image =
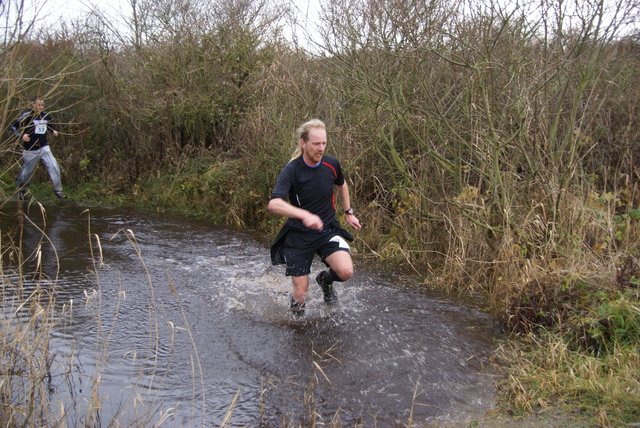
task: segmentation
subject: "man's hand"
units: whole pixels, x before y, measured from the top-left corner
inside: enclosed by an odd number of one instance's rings
[[[30,136],[26,133],[22,135],[22,140],[25,142],[30,142]]]
[[[308,214],[302,220],[303,224],[308,228],[312,230],[321,231],[324,229],[324,224],[320,218],[320,217],[316,215],[309,212],[307,212]]]
[[[280,198],[274,198],[269,201],[268,209],[277,214],[285,216],[289,218],[299,219],[302,222],[304,226],[312,230],[321,231],[324,229],[324,225],[320,217],[306,210],[294,206]]]
[[[355,215],[351,214],[347,214],[345,217],[345,221],[354,229],[356,230],[360,230],[361,229],[361,225],[358,219]]]

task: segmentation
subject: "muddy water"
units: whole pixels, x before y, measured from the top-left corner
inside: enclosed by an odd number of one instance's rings
[[[288,313],[289,280],[284,277],[283,268],[270,266],[267,241],[255,234],[215,227],[207,222],[158,213],[151,214],[117,208],[84,208],[65,201],[46,207],[46,222],[34,205],[27,208],[22,240],[27,272],[37,270],[37,257],[31,252],[40,245],[43,269],[55,294],[58,309],[73,307],[71,316],[53,330],[52,347],[57,364],[53,364],[52,401],[65,405],[71,425],[86,422],[93,384],[99,385],[101,425],[107,426],[113,417],[124,425],[217,426],[226,421],[229,426],[310,426],[312,422],[348,426],[401,426],[464,425],[480,418],[493,404],[495,389],[493,375],[484,368],[498,338],[489,316],[472,303],[456,301],[418,287],[420,278],[398,276],[356,259],[356,273],[350,282],[338,285],[340,304],[327,308],[318,287],[312,284],[305,317],[297,318]],[[4,205],[0,223],[3,236],[12,235],[20,242],[16,205]],[[4,252],[5,274],[11,274],[7,267],[16,256]],[[27,275],[24,286],[27,292],[36,280]],[[312,275],[322,267],[315,263]]]

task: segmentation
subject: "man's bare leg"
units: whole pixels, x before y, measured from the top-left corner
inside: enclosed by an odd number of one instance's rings
[[[303,276],[292,277],[293,287],[293,294],[290,303],[290,308],[294,314],[300,316],[304,314],[306,303],[306,296],[307,298],[309,280],[308,275]]]
[[[301,304],[305,303],[308,292],[309,280],[308,274],[304,276],[292,276],[293,288],[293,296],[294,300]]]
[[[333,253],[325,259],[326,262],[331,268],[337,274],[341,281],[346,281],[350,279],[354,273],[354,269],[352,259],[350,253],[346,251],[341,250]]]
[[[337,281],[341,282],[349,279],[352,277],[354,269],[352,260],[349,252],[340,250],[335,252],[326,258],[325,262],[329,265],[330,269],[322,272],[316,277],[316,281],[322,289],[325,303],[334,303],[339,299],[334,287],[334,282]]]

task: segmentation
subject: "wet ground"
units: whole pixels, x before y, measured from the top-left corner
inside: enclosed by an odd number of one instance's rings
[[[230,426],[308,426],[314,423],[386,427],[403,426],[463,426],[483,418],[495,399],[494,375],[485,368],[499,338],[490,316],[473,303],[457,301],[420,287],[420,279],[381,271],[379,267],[356,259],[356,273],[351,281],[337,286],[341,303],[330,307],[324,304],[319,287],[312,285],[306,315],[299,319],[288,312],[290,284],[281,267],[270,266],[268,242],[257,234],[216,227],[205,221],[164,214],[147,213],[117,208],[86,208],[64,201],[46,207],[46,223],[35,205],[25,208],[24,229],[20,238],[15,205],[4,205],[0,219],[0,230],[24,246],[25,272],[36,272],[39,258],[55,292],[58,308],[73,306],[73,315],[54,330],[53,345],[59,365],[55,371],[51,400],[68,404],[71,422],[83,422],[83,402],[90,400],[92,382],[99,378],[103,426],[115,417],[123,426],[146,420],[170,426],[219,426],[224,420]],[[3,250],[6,266],[17,259]],[[313,275],[323,267],[317,261],[312,270]],[[26,290],[37,280],[27,278]]]

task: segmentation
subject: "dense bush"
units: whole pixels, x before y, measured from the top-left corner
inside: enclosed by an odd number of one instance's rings
[[[329,124],[329,152],[340,157],[346,170],[354,204],[365,227],[356,244],[361,251],[408,266],[425,275],[427,283],[446,289],[483,293],[504,325],[517,334],[547,328],[562,330],[569,319],[588,317],[589,308],[602,304],[599,292],[609,294],[638,286],[636,278],[620,285],[621,270],[637,278],[639,233],[637,221],[640,96],[639,78],[638,7],[633,2],[583,3],[550,2],[500,4],[491,0],[470,2],[467,7],[440,1],[328,0],[320,16],[304,28],[318,27],[315,45],[285,38],[287,9],[262,0],[203,0],[187,3],[142,0],[125,20],[126,32],[99,14],[46,32],[8,32],[0,54],[2,126],[4,130],[34,92],[41,93],[62,124],[65,135],[53,144],[64,169],[65,184],[82,189],[81,194],[101,198],[117,195],[133,201],[195,211],[232,226],[252,226],[274,233],[280,222],[265,209],[274,182],[293,151],[295,126],[315,116]],[[14,139],[3,139],[3,189],[10,192],[18,158]],[[587,331],[598,349],[611,346],[602,341],[618,333],[588,322],[572,331]]]

